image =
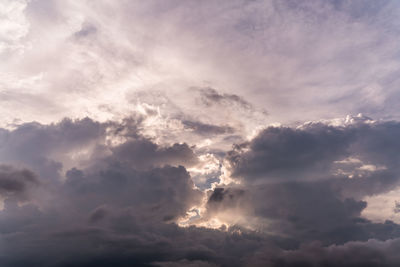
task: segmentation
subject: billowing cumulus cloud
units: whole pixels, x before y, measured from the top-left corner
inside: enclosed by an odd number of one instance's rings
[[[250,142],[235,146],[226,156],[231,174],[242,182],[238,184],[228,184],[214,189],[209,195],[207,204],[209,216],[217,216],[222,221],[244,225],[249,225],[255,229],[260,229],[292,238],[297,242],[307,240],[317,240],[325,244],[342,244],[353,240],[384,239],[398,237],[400,226],[387,220],[384,224],[370,222],[361,216],[361,212],[367,207],[366,196],[382,194],[398,187],[400,177],[397,154],[399,143],[397,138],[400,127],[398,122],[367,122],[355,122],[339,126],[332,126],[322,123],[306,124],[296,128],[280,127],[270,127],[264,130]]]
[[[399,3],[395,1],[283,0],[182,1],[0,0],[0,267],[162,266],[399,266],[400,214],[400,184],[399,59]]]
[[[399,262],[387,250],[396,247],[396,238],[400,237],[400,226],[391,220],[381,223],[371,221],[361,215],[368,203],[363,200],[365,196],[383,193],[396,186],[399,178],[394,153],[398,142],[395,137],[400,125],[396,122],[357,121],[334,127],[322,122],[303,125],[297,128],[281,127],[268,127],[247,143],[239,144],[226,154],[226,169],[239,184],[219,184],[212,191],[204,192],[196,188],[187,169],[197,168],[202,156],[186,144],[158,145],[137,132],[141,122],[113,122],[99,123],[87,118],[83,120],[65,120],[51,125],[23,124],[12,130],[5,130],[2,146],[10,156],[10,163],[24,168],[2,165],[0,183],[3,202],[0,221],[3,253],[0,260],[4,266],[23,266],[28,263],[34,266],[136,266],[270,266],[331,263],[335,266],[348,262],[345,256],[359,251],[349,264],[357,266],[374,261],[377,266]],[[223,223],[217,230],[194,225],[206,225],[216,219]],[[41,144],[35,147],[36,153],[23,153],[23,149],[35,144]],[[46,172],[50,160],[59,167]],[[193,209],[202,209],[201,213],[190,219]],[[63,161],[76,166],[69,169],[62,165]],[[177,225],[183,218],[190,218],[184,225]],[[290,156],[279,158],[279,150]],[[379,139],[384,137],[386,146],[379,144]],[[272,150],[278,160],[269,157]],[[84,155],[76,156],[82,149],[86,151]],[[308,156],[310,150],[317,156]],[[382,151],[376,150],[377,142]]]
[[[104,238],[104,242],[113,242],[107,235],[117,234],[115,242],[123,246],[124,233],[132,232],[139,235],[126,242],[138,243],[138,250],[149,250],[140,253],[150,253],[163,238],[145,241],[147,231],[142,228],[150,227],[148,231],[152,232],[151,228],[168,227],[162,225],[176,220],[202,201],[202,192],[195,188],[189,174],[181,164],[196,164],[196,157],[186,144],[176,144],[169,147],[160,147],[149,140],[128,140],[110,148],[103,142],[105,133],[104,129],[112,126],[97,123],[89,119],[77,121],[66,120],[53,125],[22,125],[12,131],[6,131],[7,138],[2,143],[2,147],[6,146],[9,156],[14,155],[14,164],[22,164],[46,175],[47,180],[40,183],[33,172],[28,169],[20,170],[8,165],[1,166],[0,179],[1,195],[4,199],[4,208],[1,212],[1,222],[4,242],[10,243],[4,249],[7,253],[1,260],[4,266],[22,266],[28,262],[39,266],[49,264],[59,266],[66,264],[87,264],[82,261],[101,262],[101,251],[90,251],[91,243]],[[58,153],[87,148],[92,143],[93,147],[86,168],[72,168],[62,173],[62,163],[57,161]],[[47,249],[51,247],[51,242],[70,243],[61,245],[70,252],[70,260],[62,259],[61,247],[54,249],[60,252],[52,257],[45,256]],[[111,262],[124,261],[116,256],[112,256],[114,248],[112,244],[105,251]],[[54,155],[53,164],[60,167],[52,172],[44,172],[48,169],[49,155]],[[30,251],[29,247],[35,243],[37,234],[42,237],[37,251]],[[41,187],[41,192],[27,198],[25,195],[34,187]],[[22,149],[29,149],[29,145],[34,145],[36,153],[23,153]],[[128,255],[126,260],[137,257],[145,257],[138,262],[147,262],[145,255],[137,256]],[[28,244],[20,256],[16,249],[23,244]],[[98,151],[103,151],[103,156],[97,155]],[[82,258],[78,253],[88,254]],[[83,147],[82,140],[86,141]]]

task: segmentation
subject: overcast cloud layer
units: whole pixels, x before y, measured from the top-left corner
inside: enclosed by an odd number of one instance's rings
[[[400,78],[400,2],[387,0],[235,1],[110,1],[0,0],[0,267],[159,266],[400,266],[400,115],[398,107]]]

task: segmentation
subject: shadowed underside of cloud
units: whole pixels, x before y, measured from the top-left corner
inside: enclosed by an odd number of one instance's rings
[[[372,122],[363,120],[339,126],[332,126],[322,123],[310,123],[297,128],[271,127],[265,129],[249,142],[236,145],[233,150],[227,153],[227,166],[233,176],[240,180],[241,184],[232,184],[219,187],[208,193],[207,211],[205,217],[217,218],[224,222],[250,226],[255,229],[279,235],[292,241],[295,247],[308,242],[319,241],[319,251],[311,249],[307,252],[303,249],[281,254],[293,259],[278,259],[274,266],[307,266],[311,264],[333,266],[368,266],[393,265],[397,259],[385,259],[388,255],[383,252],[379,242],[375,243],[379,248],[362,243],[353,246],[346,243],[356,240],[366,242],[370,239],[384,240],[400,237],[400,226],[393,222],[375,223],[361,217],[361,213],[368,205],[363,199],[367,196],[385,193],[398,187],[400,176],[398,165],[400,143],[397,138],[400,132],[400,124],[396,122]],[[354,256],[352,260],[347,261],[343,259],[333,260],[333,254],[344,256],[350,248],[355,250],[368,251],[380,256],[376,258],[365,258]],[[333,244],[344,245],[327,249],[322,248]]]
[[[394,252],[399,245],[400,226],[393,222],[375,223],[360,216],[367,203],[362,199],[368,195],[384,193],[398,184],[398,156],[400,124],[396,122],[381,122],[361,121],[333,127],[323,123],[306,124],[298,128],[268,127],[247,143],[236,145],[226,156],[226,167],[240,184],[219,184],[215,189],[203,192],[196,188],[186,168],[199,166],[199,159],[195,151],[187,144],[160,145],[138,133],[140,121],[128,121],[99,123],[87,118],[75,121],[66,119],[56,124],[46,125],[35,123],[22,124],[13,130],[1,130],[0,159],[7,164],[0,167],[0,195],[5,204],[0,213],[0,264],[6,267],[35,266],[279,266],[395,266],[400,260]],[[217,219],[229,225],[216,229],[192,226],[180,227],[176,223],[195,207],[201,207],[207,197],[201,216],[191,222]]]
[[[37,185],[38,181],[34,173],[27,169],[19,170],[7,165],[0,165],[0,195],[4,196],[7,198],[25,198],[28,190],[33,186]]]
[[[229,126],[221,126],[204,123],[196,121],[192,121],[186,120],[182,122],[184,126],[188,128],[201,135],[210,136],[216,134],[220,134],[231,133],[235,132],[233,128]]]

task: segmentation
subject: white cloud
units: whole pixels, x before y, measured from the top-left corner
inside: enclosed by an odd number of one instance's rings
[[[228,1],[216,4],[209,2],[199,5],[194,2],[126,2],[114,3],[99,1],[31,1],[27,3],[18,1],[5,1],[1,10],[5,15],[4,31],[7,45],[31,45],[22,56],[8,52],[7,59],[0,64],[0,69],[19,79],[29,79],[43,72],[43,79],[29,88],[35,99],[21,106],[17,99],[23,89],[14,82],[1,86],[13,91],[15,96],[0,100],[7,109],[14,108],[18,111],[8,116],[7,122],[18,118],[26,121],[35,119],[44,122],[54,121],[64,116],[82,117],[88,115],[103,120],[129,113],[131,105],[127,98],[137,91],[158,90],[164,92],[182,107],[191,108],[188,103],[192,96],[186,89],[193,86],[211,86],[222,92],[241,95],[257,107],[269,110],[269,119],[262,118],[259,124],[338,117],[350,113],[366,112],[371,116],[398,116],[398,112],[384,104],[396,95],[397,78],[400,65],[396,59],[399,51],[395,23],[399,6],[395,3],[377,5],[376,12],[365,16],[371,3],[366,3],[363,9],[352,7],[331,5],[327,2],[311,1],[306,4],[287,2],[261,1]],[[45,109],[46,101],[54,105],[51,113]],[[113,106],[110,110],[100,109],[106,105]],[[34,116],[30,116],[33,110],[37,110]]]
[[[29,31],[30,24],[25,15],[24,12],[27,5],[27,1],[21,0],[4,0],[0,2],[0,53],[4,58],[4,53],[12,53],[17,50],[18,52],[22,53],[25,47],[25,46],[21,39],[26,36]]]

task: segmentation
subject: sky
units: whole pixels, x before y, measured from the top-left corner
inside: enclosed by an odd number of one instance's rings
[[[194,267],[237,266],[400,266],[400,109],[400,2],[395,0],[222,0],[218,1],[38,0],[0,0],[0,266],[15,267],[190,266]]]

